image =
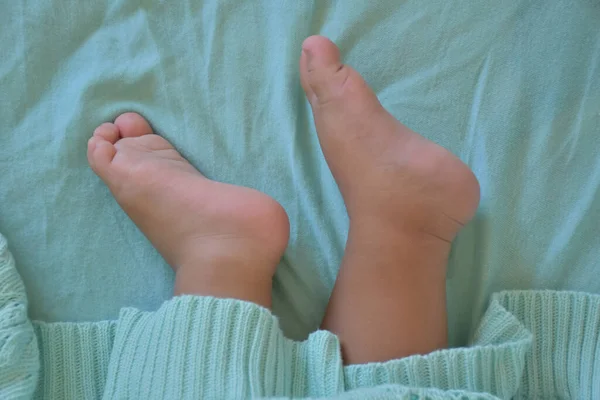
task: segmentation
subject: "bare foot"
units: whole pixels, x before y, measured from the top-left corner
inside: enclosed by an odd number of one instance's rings
[[[275,200],[255,190],[216,182],[206,178],[190,164],[163,138],[155,134],[144,118],[134,113],[124,113],[113,122],[100,125],[88,143],[88,159],[91,167],[108,186],[118,203],[163,256],[176,272],[175,294],[193,294],[235,298],[251,301],[270,308],[271,302],[271,281],[277,265],[287,245],[289,234],[289,223],[285,211]]]
[[[302,85],[312,108],[320,143],[325,157],[343,196],[350,219],[350,227],[346,249],[323,323],[323,327],[339,335],[345,360],[349,364],[389,360],[419,353],[426,353],[446,346],[447,334],[445,287],[446,265],[451,243],[461,228],[473,217],[479,202],[479,184],[471,170],[451,153],[407,128],[384,109],[373,92],[358,73],[341,62],[338,48],[326,38],[315,36],[304,41],[300,64]]]
[[[335,45],[326,38],[316,36],[305,40],[301,61],[302,83],[312,107],[320,142],[326,159],[339,186],[347,206],[350,218],[376,218],[405,229],[415,229],[449,242],[453,240],[460,228],[472,218],[479,203],[479,183],[467,165],[450,152],[407,128],[386,111],[361,76],[352,68],[341,63],[339,51]]]

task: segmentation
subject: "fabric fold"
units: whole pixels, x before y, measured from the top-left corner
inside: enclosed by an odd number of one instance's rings
[[[4,238],[0,235],[0,397],[9,399],[150,398],[250,398],[418,399],[451,399],[600,398],[600,295],[572,292],[534,291],[508,291],[495,294],[469,346],[380,363],[343,367],[338,337],[326,331],[317,331],[301,342],[284,338],[277,317],[258,305],[237,300],[190,296],[176,297],[166,302],[154,313],[131,308],[122,309],[118,320],[86,323],[30,323],[27,314],[27,300],[24,288]]]
[[[345,376],[346,390],[390,384],[396,384],[409,387],[432,388],[447,391],[458,390],[487,393],[502,398],[513,398],[519,387],[524,367],[526,354],[531,345],[532,335],[518,320],[496,301],[492,301],[472,342],[469,347],[437,351],[426,355],[418,355],[382,363],[349,366],[345,368]]]
[[[254,304],[238,301],[204,297],[182,296],[167,302],[156,312],[144,312],[129,308],[121,312],[110,363],[104,398],[127,397],[150,398],[190,398],[289,397],[320,397],[336,395],[343,390],[342,365],[338,340],[333,334],[321,331],[314,333],[305,342],[296,342],[283,337],[277,320],[269,311]]]
[[[600,399],[600,296],[585,293],[549,291],[506,291],[493,295],[494,301],[503,306],[523,324],[531,332],[534,340],[526,358],[525,371],[517,396],[519,398],[561,398]]]
[[[103,395],[117,321],[103,321],[84,323],[52,323],[34,322],[34,328],[38,341],[41,365],[39,380],[34,398],[39,399],[98,399]]]

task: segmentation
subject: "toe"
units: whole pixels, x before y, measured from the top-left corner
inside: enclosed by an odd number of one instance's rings
[[[88,161],[92,169],[103,179],[105,179],[109,171],[110,164],[116,153],[116,149],[113,143],[99,135],[94,135],[88,142],[88,149],[87,153]]]
[[[348,67],[342,64],[339,50],[335,44],[325,37],[317,36],[313,36],[306,39],[302,45],[301,64],[301,81],[309,100],[311,104],[318,103],[325,103],[340,93],[348,79],[349,75],[349,71]]]
[[[93,136],[101,138],[113,144],[119,139],[119,128],[115,124],[111,123],[103,123],[94,130]]]
[[[321,36],[311,36],[305,40],[302,46],[302,52],[300,61],[301,83],[313,108],[326,106],[331,103],[338,104],[355,105],[359,108],[369,104],[379,105],[377,98],[360,75],[352,68],[342,63],[338,47],[330,40]]]
[[[136,113],[129,112],[120,115],[115,119],[114,125],[118,127],[121,137],[125,138],[128,137],[137,137],[148,134],[152,134],[153,131],[146,119],[140,115]]]

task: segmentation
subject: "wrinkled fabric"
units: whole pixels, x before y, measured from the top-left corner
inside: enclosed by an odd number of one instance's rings
[[[95,127],[125,111],[139,111],[198,168],[212,179],[253,187],[271,195],[284,206],[291,220],[291,242],[274,280],[274,310],[287,337],[302,339],[319,326],[343,251],[348,224],[341,197],[320,150],[308,106],[300,87],[297,64],[303,39],[312,34],[325,34],[339,45],[345,60],[363,74],[388,110],[414,130],[455,152],[473,169],[482,184],[482,202],[477,216],[456,241],[448,269],[448,301],[451,345],[465,345],[473,335],[492,293],[507,289],[559,289],[600,293],[600,156],[600,7],[596,1],[513,2],[429,1],[334,2],[330,1],[114,1],[16,0],[0,4],[0,229],[8,237],[28,294],[31,318],[47,321],[87,321],[115,319],[123,306],[155,311],[171,293],[174,274],[119,207],[86,163],[86,142]]]
[[[237,300],[190,296],[178,296],[163,303],[157,311],[146,312],[133,308],[122,308],[118,319],[110,321],[71,323],[31,322],[27,316],[28,299],[5,238],[0,234],[0,398],[5,399],[108,399],[119,398],[169,399],[274,398],[399,399],[511,399],[558,398],[598,399],[600,391],[600,296],[567,291],[507,291],[495,294],[469,347],[442,350],[385,362],[344,366],[339,339],[329,331],[315,331],[303,342],[287,339],[280,328],[279,321],[270,311],[255,304]]]

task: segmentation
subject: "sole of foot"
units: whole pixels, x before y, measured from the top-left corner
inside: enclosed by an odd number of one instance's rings
[[[272,277],[287,245],[289,234],[289,224],[287,215],[281,205],[267,195],[252,189],[217,182],[207,179],[178,153],[168,141],[154,133],[146,120],[136,113],[121,114],[113,123],[106,123],[99,126],[88,143],[88,161],[95,173],[105,182],[118,203],[177,273],[175,294],[193,294],[235,298],[251,301],[269,307]]]
[[[420,232],[450,243],[459,231],[473,216],[478,206],[480,197],[478,181],[468,166],[450,152],[407,128],[386,111],[362,77],[352,68],[342,63],[339,50],[329,39],[314,35],[304,41],[300,62],[301,82],[312,108],[317,131],[324,155],[344,198],[351,222],[365,222],[372,221],[398,229]]]

